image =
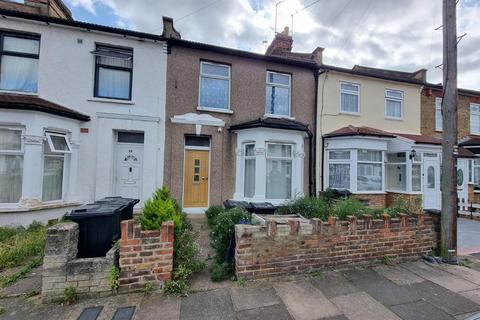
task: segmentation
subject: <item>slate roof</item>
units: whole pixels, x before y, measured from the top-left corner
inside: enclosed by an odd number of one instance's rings
[[[439,145],[443,144],[441,139],[425,135],[406,134],[402,133],[393,133],[397,136],[400,136],[408,139],[414,141],[415,144],[428,144]]]
[[[302,131],[311,134],[307,124],[302,123],[294,120],[282,118],[270,118],[259,118],[258,119],[233,125],[228,128],[229,131],[235,131],[253,128],[263,127],[266,128],[282,129],[287,130]]]
[[[74,110],[69,108],[47,100],[40,98],[36,96],[17,94],[0,94],[0,109],[6,109],[29,110],[43,112],[77,120],[84,121],[90,121],[90,116],[86,115]]]
[[[351,125],[338,129],[329,133],[322,135],[326,138],[330,137],[353,136],[372,136],[376,137],[395,138],[394,134],[381,130],[369,127],[364,126],[358,127]]]

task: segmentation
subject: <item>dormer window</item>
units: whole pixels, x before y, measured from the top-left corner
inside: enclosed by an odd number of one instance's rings
[[[279,73],[270,71],[267,71],[266,88],[266,114],[271,115],[290,116],[290,105],[291,83],[291,76],[288,74]]]

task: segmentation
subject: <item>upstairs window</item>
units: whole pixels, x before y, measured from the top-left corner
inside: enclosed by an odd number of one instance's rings
[[[471,134],[480,134],[480,104],[476,104],[472,103],[470,105],[470,130]]]
[[[132,90],[133,53],[133,49],[113,47],[104,45],[98,45],[97,43],[96,50],[92,52],[95,56],[95,76],[94,95],[95,97],[112,99],[131,100]]]
[[[31,92],[37,92],[38,88],[38,71],[39,55],[40,41],[39,37],[24,35],[5,33],[0,33],[0,89],[12,91]]]
[[[403,105],[404,95],[403,91],[386,89],[385,92],[385,114],[386,118],[395,119],[403,119]]]
[[[266,114],[271,115],[277,115],[290,116],[290,101],[291,79],[291,75],[267,71],[266,90]]]
[[[441,131],[443,130],[442,117],[442,98],[436,97],[435,100],[435,130],[437,131]]]
[[[357,84],[344,82],[340,82],[340,110],[342,113],[359,114],[359,102],[360,86]]]
[[[208,108],[226,110],[230,110],[230,66],[226,65],[218,64],[207,62],[201,62],[200,71],[200,81],[199,104],[199,108]]]

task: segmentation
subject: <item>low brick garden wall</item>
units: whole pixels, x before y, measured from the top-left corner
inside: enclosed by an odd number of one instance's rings
[[[147,283],[152,283],[156,288],[161,288],[166,280],[170,279],[173,267],[173,254],[174,226],[173,222],[164,222],[160,230],[150,231],[142,231],[140,225],[134,220],[127,220],[121,222],[121,235],[119,255],[119,263],[121,271],[119,281],[121,292],[129,292],[143,290]]]
[[[113,248],[103,257],[77,259],[79,228],[77,223],[71,222],[60,223],[47,229],[46,234],[45,254],[43,263],[42,284],[42,298],[43,302],[54,302],[64,300],[64,288],[71,287],[75,288],[76,292],[79,297],[96,297],[110,295],[111,291],[108,280],[110,275],[111,270],[115,262],[115,249]]]
[[[332,216],[327,223],[317,219],[313,219],[308,223],[301,223],[295,219],[288,220],[288,224],[279,224],[275,221],[267,221],[265,225],[235,225],[236,242],[235,261],[235,269],[237,277],[242,277],[246,279],[254,279],[305,272],[336,267],[368,265],[382,262],[387,255],[390,259],[400,261],[418,258],[429,253],[438,246],[440,217],[420,214],[415,217],[411,217],[401,214],[396,218],[391,218],[387,215],[383,216],[381,220],[376,220],[367,215],[362,220],[352,216],[348,221],[338,221]]]

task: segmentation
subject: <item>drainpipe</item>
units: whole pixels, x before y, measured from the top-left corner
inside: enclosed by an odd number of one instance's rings
[[[317,125],[318,105],[317,107],[318,101],[318,72],[316,68],[314,71],[315,86],[314,119],[314,123],[313,128],[315,134],[309,133],[310,149],[309,155],[310,167],[310,173],[309,177],[310,181],[310,189],[309,191],[311,196],[317,196],[316,179],[316,162],[317,158],[316,149],[317,138],[316,140],[317,130]]]
[[[322,141],[321,145],[322,155],[321,159],[320,160],[320,167],[319,169],[322,174],[322,179],[320,179],[320,182],[321,190],[324,191],[324,179],[323,175],[324,171],[324,141],[323,137],[320,137]],[[315,96],[316,105],[315,112],[315,127],[317,126],[318,106],[318,82],[319,76],[323,74],[328,72],[329,71],[323,69],[323,70],[319,71],[315,76],[316,78],[317,88]],[[322,85],[322,104],[324,103],[323,90],[324,90]],[[315,144],[316,142],[316,134],[315,136]],[[321,124],[321,120],[323,119],[320,119],[320,126]],[[323,131],[320,131],[320,135],[322,135],[321,132]],[[322,113],[323,111],[323,105],[322,107]],[[315,160],[316,158],[316,153],[315,155]],[[323,80],[326,81],[326,78]]]

